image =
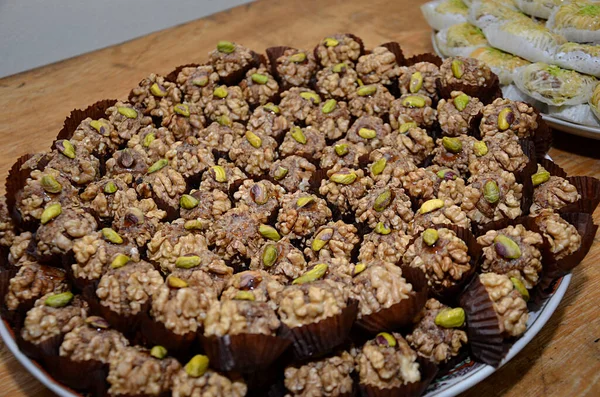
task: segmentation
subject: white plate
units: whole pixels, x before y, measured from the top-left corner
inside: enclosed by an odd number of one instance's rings
[[[425,397],[452,397],[472,387],[483,380],[497,370],[493,367],[467,359],[458,364],[449,373],[442,377],[434,380],[427,390]],[[547,299],[539,310],[530,313],[526,332],[511,348],[500,365],[503,365],[509,361],[529,343],[548,321],[560,303],[566,291],[571,279],[571,274],[567,274],[558,282],[554,293]],[[0,321],[0,335],[8,348],[21,364],[36,378],[56,394],[62,397],[82,397],[76,393],[52,379],[46,371],[22,353],[15,342],[12,331],[8,329],[4,321]]]
[[[593,139],[600,140],[600,128],[587,126],[566,121],[541,112],[542,117],[551,128],[571,134]],[[431,38],[433,47],[436,54],[442,58],[446,58],[440,51],[435,38],[435,31],[434,31]]]

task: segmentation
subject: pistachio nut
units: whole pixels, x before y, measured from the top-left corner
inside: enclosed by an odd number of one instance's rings
[[[499,130],[503,131],[508,129],[515,120],[515,115],[511,108],[507,106],[507,108],[502,109],[498,115],[498,119],[497,123]]]
[[[478,141],[473,144],[473,149],[476,156],[479,157],[485,156],[488,152],[488,148],[486,143],[484,142],[486,141]]]
[[[138,225],[144,223],[145,219],[144,213],[139,209],[135,207],[130,207],[127,211],[124,218],[125,222],[125,227],[129,227],[133,225]]]
[[[267,268],[273,266],[275,263],[278,257],[278,251],[276,245],[272,244],[267,244],[263,250],[262,259],[263,266]]]
[[[208,222],[203,220],[197,219],[193,220],[189,220],[184,223],[184,229],[187,230],[203,230],[208,228],[209,224]]]
[[[130,257],[124,254],[120,253],[115,256],[115,257],[112,261],[110,267],[114,269],[117,269],[122,267],[126,265],[131,261]]]
[[[142,142],[143,146],[144,147],[148,148],[156,139],[156,137],[155,133],[151,132],[144,136],[143,143]]]
[[[422,234],[422,239],[425,244],[429,246],[433,246],[438,240],[439,239],[439,235],[437,230],[432,228],[427,228]]]
[[[459,95],[453,99],[454,106],[455,106],[457,110],[462,111],[466,108],[470,101],[470,99],[468,95],[464,94]]]
[[[324,114],[328,114],[334,111],[337,105],[337,101],[334,99],[328,99],[323,105],[321,109],[322,113]]]
[[[378,345],[388,347],[395,347],[397,344],[397,342],[393,335],[389,333],[385,332],[380,332],[375,338],[375,340]]]
[[[40,184],[44,190],[48,193],[56,194],[61,192],[62,190],[62,186],[52,175],[48,174],[46,174],[41,178],[40,183]]]
[[[76,156],[76,152],[75,148],[69,140],[59,140],[57,141],[56,142],[56,147],[59,152],[65,156],[73,160]]]
[[[90,121],[89,125],[102,135],[106,136],[106,134],[107,124],[99,120],[94,120]]]
[[[463,76],[464,72],[464,63],[460,60],[456,59],[451,62],[451,70],[455,78],[459,79]]]
[[[465,321],[465,311],[460,307],[455,308],[446,308],[439,311],[435,318],[435,324],[444,328],[458,328],[463,326]]]
[[[358,85],[359,86],[363,86],[364,84],[363,82],[359,77],[356,81]]]
[[[409,95],[402,100],[402,106],[409,108],[421,108],[425,107],[426,103],[424,98],[420,96],[413,95]]]
[[[150,88],[150,92],[155,96],[160,97],[164,97],[167,95],[167,91],[162,86],[157,83],[153,83]]]
[[[373,205],[373,209],[378,212],[381,212],[390,205],[394,198],[392,191],[388,189],[387,189],[377,196],[375,200]]]
[[[228,91],[226,87],[224,86],[220,86],[216,88],[215,88],[213,92],[213,94],[215,97],[223,99],[227,97],[228,95]]]
[[[69,291],[61,293],[54,294],[47,297],[43,303],[47,306],[57,308],[63,307],[69,304],[74,297],[73,293]]]
[[[195,378],[200,377],[205,374],[209,367],[209,358],[204,355],[196,355],[183,367],[188,376]]]
[[[255,148],[260,148],[262,145],[262,140],[259,136],[254,133],[250,131],[246,131],[245,136],[247,140],[250,144],[252,146]]]
[[[232,127],[233,123],[229,116],[225,115],[222,115],[218,117],[217,118],[216,122],[217,121],[219,125],[228,127]]]
[[[485,199],[488,203],[493,204],[497,203],[500,198],[500,191],[498,186],[496,182],[492,180],[490,180],[486,182],[484,186],[483,193]]]
[[[313,241],[311,245],[312,250],[316,252],[320,251],[328,242],[333,237],[334,231],[332,228],[326,228],[318,232]]]
[[[89,325],[90,327],[100,329],[106,329],[110,327],[110,325],[107,320],[99,316],[90,316],[85,319],[85,323]]]
[[[340,172],[332,174],[329,178],[333,182],[341,184],[348,185],[352,184],[356,179],[357,178],[357,174],[353,172],[349,171],[351,172]]]
[[[370,96],[376,93],[377,91],[377,86],[375,85],[364,85],[360,87],[359,87],[356,92],[358,96]]]
[[[311,269],[306,272],[297,278],[293,280],[292,284],[296,285],[297,284],[303,284],[311,282],[319,279],[323,277],[326,273],[328,269],[328,265],[323,263],[317,264]]]
[[[166,159],[162,159],[158,160],[148,168],[147,173],[150,174],[156,172],[160,170],[169,164],[169,161]]]
[[[451,169],[441,169],[443,170],[439,170],[436,174],[440,179],[447,180],[456,180],[458,177],[457,172]]]
[[[343,72],[347,67],[347,64],[345,63],[338,63],[332,67],[332,71],[335,73],[339,73]]]
[[[278,166],[278,168],[274,171],[274,175],[273,175],[275,180],[280,180],[284,178],[288,173],[288,169],[284,167]]]
[[[227,182],[228,178],[227,177],[226,171],[224,167],[217,165],[211,167],[211,168],[214,173],[214,179],[218,182],[222,183]]]
[[[269,78],[267,75],[256,73],[255,73],[251,75],[251,78],[254,83],[260,84],[262,85],[267,84]]]
[[[186,288],[190,285],[186,281],[178,277],[171,275],[167,278],[167,283],[170,288],[177,289]]]
[[[375,233],[382,235],[387,235],[391,233],[391,228],[387,227],[383,222],[379,222],[375,225],[377,226],[374,228]]]
[[[199,202],[200,201],[193,196],[188,194],[183,194],[185,195],[182,195],[179,201],[180,207],[184,209],[190,210],[198,206]]]
[[[259,182],[257,182],[250,188],[250,192],[249,193],[251,197],[251,198],[256,204],[261,205],[265,204],[269,200],[269,196],[267,190],[267,189],[263,183]]]
[[[233,299],[236,300],[240,300],[255,301],[256,298],[255,297],[254,293],[251,291],[237,291]]]
[[[498,255],[504,258],[509,259],[517,259],[521,257],[521,251],[519,245],[512,239],[502,234],[498,234],[494,240],[494,247]]]
[[[312,92],[302,92],[298,95],[303,98],[312,102],[312,103],[317,105],[320,104],[321,100],[319,96],[316,93]]]
[[[134,109],[130,107],[123,106],[117,108],[118,113],[128,118],[133,119],[137,118],[138,116],[138,112]]]
[[[422,75],[418,70],[411,75],[409,86],[409,89],[410,93],[417,93],[422,88],[423,84],[423,77]]]
[[[62,207],[60,203],[55,203],[47,206],[42,213],[40,220],[43,225],[47,224],[49,222],[60,215],[62,212]]]
[[[358,132],[358,135],[363,138],[366,139],[372,139],[376,137],[377,136],[377,132],[375,130],[366,128],[360,128]]]
[[[270,102],[264,105],[263,104],[263,109],[264,109],[275,114],[279,114],[280,112],[280,110],[278,106]]]
[[[194,255],[191,255],[187,256],[181,256],[177,258],[175,264],[177,268],[189,269],[192,268],[199,266],[201,262],[201,258],[198,256]]]
[[[298,208],[302,208],[314,202],[314,196],[303,196],[297,199],[296,205]]]
[[[192,84],[195,86],[203,87],[207,85],[208,83],[208,76],[202,76],[192,80]]]
[[[357,263],[354,267],[352,276],[355,276],[361,273],[366,269],[367,265],[363,263]]]
[[[328,37],[324,39],[323,44],[327,47],[334,47],[339,45],[339,41],[337,39],[329,37]]]
[[[222,40],[217,43],[217,50],[220,52],[228,54],[233,53],[235,50],[235,44],[229,41],[226,41]]]
[[[514,287],[522,296],[525,301],[527,301],[531,298],[529,292],[521,280],[521,279],[514,277],[510,277],[510,281],[511,281]]]
[[[550,178],[550,173],[546,171],[542,171],[536,173],[531,176],[533,186],[537,186],[543,184],[541,183],[547,182]]]
[[[280,241],[281,237],[278,231],[273,227],[269,225],[261,224],[259,227],[259,233],[264,237],[271,240],[276,241]]]
[[[436,210],[444,207],[444,201],[440,199],[430,199],[422,204],[418,212],[421,214],[425,214]]]
[[[399,132],[402,134],[406,134],[409,130],[413,128],[417,128],[418,126],[416,122],[405,122],[407,123],[402,123],[399,128]]]
[[[450,137],[444,136],[442,139],[442,144],[444,148],[448,151],[452,153],[460,153],[462,150],[462,143],[460,139],[455,137]]]
[[[151,348],[150,355],[158,359],[162,359],[166,357],[168,353],[166,348],[162,346],[158,345],[157,345]]]
[[[349,153],[349,149],[348,144],[336,144],[334,147],[335,153],[339,156],[341,157]]]
[[[305,61],[307,57],[305,53],[303,52],[299,52],[297,53],[292,55],[288,57],[288,60],[293,63],[301,63]]]
[[[111,228],[103,228],[102,230],[102,234],[105,239],[110,242],[116,244],[120,244],[124,243],[122,238],[116,231]]]
[[[190,110],[189,105],[182,103],[181,103],[174,106],[173,111],[178,114],[185,117],[190,117]]]
[[[387,164],[387,160],[385,157],[381,157],[381,158],[374,162],[372,166],[371,167],[371,171],[373,175],[380,175],[384,170]]]
[[[123,149],[119,154],[118,161],[120,165],[124,168],[130,168],[134,165],[135,161],[135,160],[131,153],[129,149]]]
[[[298,142],[298,143],[305,144],[307,143],[307,139],[305,135],[300,127],[296,126],[292,128],[291,133],[292,138]]]

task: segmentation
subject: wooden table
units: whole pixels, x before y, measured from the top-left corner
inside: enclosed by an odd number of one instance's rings
[[[363,38],[368,48],[392,40],[400,42],[408,55],[432,51],[431,32],[417,7],[425,1],[397,0],[344,1],[297,0],[293,1],[259,1],[115,46],[0,80],[0,131],[2,154],[0,161],[0,177],[4,176],[16,158],[24,153],[47,150],[69,112],[105,98],[125,98],[131,88],[151,72],[166,74],[179,65],[194,62],[203,62],[218,40],[224,39],[239,42],[258,51],[277,45],[291,45],[311,49],[320,38],[335,32],[351,32]],[[511,396],[563,396],[600,395],[600,267],[595,265],[600,258],[599,236],[587,257],[575,271],[572,282],[562,303],[539,335],[506,366],[464,395],[471,396],[504,394]],[[570,173],[600,177],[600,143],[555,132],[555,146],[549,154]],[[0,395],[18,396],[23,395],[48,396],[53,394],[25,371],[0,341]],[[600,222],[600,211],[595,212],[596,223]]]

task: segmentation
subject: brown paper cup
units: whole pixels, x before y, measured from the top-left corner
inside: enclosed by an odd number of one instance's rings
[[[118,101],[114,99],[104,99],[93,104],[82,110],[80,109],[76,109],[72,110],[69,116],[64,120],[63,127],[56,137],[55,141],[65,139],[71,139],[74,132],[83,120],[89,117],[93,119],[97,119],[106,117],[106,110]],[[52,146],[54,148],[54,142]]]
[[[77,391],[89,392],[91,396],[98,397],[105,396],[108,389],[106,378],[108,374],[108,365],[99,361],[94,360],[82,361],[73,361],[67,357],[62,357],[58,355],[44,357],[45,367],[54,379]]]
[[[298,327],[290,328],[282,324],[282,329],[281,336],[290,340],[296,360],[302,360],[315,358],[324,355],[344,343],[349,334],[357,314],[358,308],[358,302],[351,300],[346,307],[339,315],[329,317],[318,322]]]
[[[549,150],[552,145],[553,137],[550,129],[546,122],[543,119],[538,109],[534,108],[534,110],[537,116],[538,129],[536,130],[532,139],[534,144],[537,158],[541,159],[547,154]]]
[[[422,395],[436,375],[438,371],[437,366],[425,358],[419,356],[416,361],[419,363],[421,375],[421,381],[410,383],[397,387],[382,389],[370,385],[359,383],[360,394],[365,397],[393,397],[404,396],[417,397]]]
[[[401,48],[400,44],[396,42],[389,42],[379,45],[386,48],[395,55],[397,64],[400,66],[405,66],[406,64],[406,59]]]
[[[503,339],[500,328],[499,320],[493,307],[493,303],[489,296],[486,289],[480,281],[479,277],[475,277],[464,292],[459,298],[460,306],[465,310],[467,325],[467,332],[473,358],[484,363],[497,367],[507,352]]]
[[[484,86],[474,85],[470,85],[462,83],[456,83],[444,85],[439,77],[436,81],[436,85],[441,99],[442,98],[451,98],[451,91],[460,91],[472,97],[477,97],[485,105],[492,103],[496,99],[502,97],[498,76],[492,73],[492,78],[486,82]]]
[[[187,333],[183,335],[177,334],[167,328],[164,324],[153,319],[148,313],[141,317],[140,328],[141,336],[146,345],[151,347],[157,345],[165,347],[169,353],[169,355],[184,359],[191,359],[191,351],[196,339],[196,332]]]
[[[533,186],[531,176],[537,172],[536,152],[534,143],[528,140],[520,140],[520,144],[524,154],[530,159],[523,170],[514,173],[517,182],[523,185],[521,204],[522,215],[528,215],[533,201]]]
[[[21,351],[30,358],[40,362],[42,362],[45,357],[58,355],[59,348],[64,338],[64,334],[57,335],[37,344],[32,343],[23,339],[20,332],[18,332],[16,339],[18,345]]]
[[[201,343],[206,353],[210,360],[211,366],[221,371],[234,371],[246,373],[268,368],[287,348],[291,342],[290,340],[280,336],[257,334],[239,334],[235,335],[226,335],[222,337],[210,336],[200,336]]]
[[[202,64],[194,63],[189,63],[191,64],[186,64],[178,66],[164,77],[165,79],[166,80],[170,82],[175,83],[177,82],[177,78],[179,74],[183,69],[188,67],[192,67],[196,68],[200,66],[204,66]],[[130,93],[130,97],[131,99],[131,95]]]
[[[424,53],[422,54],[418,54],[406,59],[405,62],[405,66],[411,66],[418,63],[422,62],[426,62],[431,63],[435,65],[439,68],[442,65],[443,61],[440,57],[432,53]]]
[[[414,317],[418,314],[425,304],[428,293],[427,280],[423,272],[419,268],[406,267],[402,267],[402,273],[408,282],[412,284],[413,288],[408,299],[405,299],[387,308],[381,309],[380,311],[361,317],[356,320],[356,325],[364,330],[373,334],[377,334],[378,332],[396,330],[412,324]]]

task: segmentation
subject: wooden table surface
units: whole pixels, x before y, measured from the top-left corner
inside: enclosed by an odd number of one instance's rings
[[[223,39],[234,41],[261,52],[267,47],[281,45],[311,48],[324,36],[337,32],[351,32],[363,38],[368,48],[389,41],[398,41],[408,55],[432,51],[431,33],[418,7],[424,0],[320,1],[316,0],[270,1],[264,0],[243,6],[118,45],[0,80],[0,178],[4,178],[13,162],[22,154],[47,150],[69,112],[105,98],[126,98],[130,89],[151,72],[166,74],[178,65],[195,62],[204,62],[217,41]],[[509,364],[463,395],[552,396],[600,395],[600,266],[595,266],[600,258],[600,245],[596,236],[595,244],[586,258],[575,271],[571,284],[561,304],[541,332]],[[600,177],[600,142],[554,132],[555,145],[549,154],[570,174]],[[23,369],[0,340],[0,396],[49,396],[53,394]],[[596,223],[600,222],[600,210],[594,214]]]

